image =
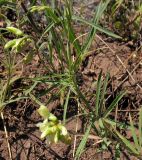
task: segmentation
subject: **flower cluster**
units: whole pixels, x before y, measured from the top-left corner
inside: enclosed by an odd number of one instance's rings
[[[45,139],[46,138],[49,144],[52,143],[59,143],[57,142],[61,141],[66,144],[70,144],[71,140],[71,139],[68,133],[66,128],[60,123],[62,122],[58,120],[56,116],[54,116],[51,112],[50,114],[49,110],[43,105],[42,104],[38,110],[39,115],[40,114],[44,120],[43,122],[37,124],[37,125],[42,133],[41,135],[41,139]]]

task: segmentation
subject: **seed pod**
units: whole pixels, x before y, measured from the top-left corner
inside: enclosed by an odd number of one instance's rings
[[[12,39],[14,40],[11,40],[5,44],[4,49],[8,49],[13,47],[16,43],[16,39]]]
[[[10,32],[18,36],[22,36],[24,34],[21,30],[14,27],[7,27],[6,29]]]

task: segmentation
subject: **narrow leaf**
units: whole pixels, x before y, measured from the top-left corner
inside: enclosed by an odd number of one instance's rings
[[[69,89],[67,96],[64,106],[63,121],[63,124],[65,124],[67,111],[68,103],[69,101],[70,91]]]
[[[129,115],[130,123],[131,127],[131,131],[133,138],[135,147],[136,147],[139,152],[140,149],[138,142],[138,139],[136,133],[136,132],[132,118],[130,114]]]
[[[122,144],[122,141],[128,149],[132,151],[130,152],[132,152],[137,155],[139,155],[139,152],[135,149],[134,145],[129,142],[131,141],[129,141],[116,130],[114,128],[114,131],[120,139]]]
[[[77,160],[79,160],[80,157],[82,152],[83,152],[85,146],[90,132],[92,126],[90,123],[90,125],[87,129],[84,136],[83,137],[83,138],[80,144],[79,143],[79,147],[77,149],[75,156],[75,160],[79,159]]]
[[[99,109],[100,105],[99,104],[100,100],[101,86],[101,81],[102,71],[99,75],[97,83],[97,89],[96,94],[96,98],[95,111],[96,117],[98,117]]]
[[[104,116],[105,119],[115,107],[121,99],[125,94],[126,93],[122,93],[118,95],[110,105],[108,108],[105,112],[103,116]]]
[[[139,113],[139,144],[142,148],[142,108],[141,106]]]
[[[103,89],[101,94],[100,103],[100,114],[104,113],[103,112],[103,111],[105,104],[105,96],[108,82],[109,77],[109,73],[108,72],[104,81]]]
[[[117,38],[121,38],[121,37],[115,34],[110,31],[105,29],[100,26],[86,20],[76,16],[71,17],[75,20],[82,22],[93,27],[99,31],[104,33],[112,37]]]

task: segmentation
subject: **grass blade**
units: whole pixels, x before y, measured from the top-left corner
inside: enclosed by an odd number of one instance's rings
[[[139,146],[142,147],[142,108],[141,106],[139,113]]]
[[[75,20],[82,22],[93,27],[99,31],[104,33],[112,37],[117,38],[121,38],[121,37],[115,34],[108,30],[103,28],[100,26],[88,21],[77,16],[75,16],[71,17]]]
[[[132,144],[123,136],[116,130],[114,130],[114,131],[118,137],[119,139],[120,137],[120,141],[124,143],[127,148],[132,152],[137,155],[139,155],[139,153],[135,148],[133,144]]]
[[[103,116],[105,119],[115,107],[117,104],[125,94],[126,93],[122,93],[118,95],[110,105],[109,107],[105,112]]]
[[[102,0],[97,8],[96,13],[93,19],[92,23],[98,25],[98,23],[100,19],[101,18],[103,13],[107,6],[110,0],[108,0],[104,2]],[[83,47],[83,53],[86,53],[90,46],[96,33],[96,28],[93,27],[88,36]]]
[[[130,114],[129,115],[130,123],[131,127],[131,131],[133,138],[135,147],[136,147],[139,152],[139,150],[140,148],[138,143],[138,139],[136,133],[136,132],[132,118]]]
[[[98,115],[99,111],[100,103],[99,105],[100,99],[101,87],[101,83],[102,71],[99,75],[97,83],[97,89],[96,94],[96,98],[95,111],[96,117],[100,116]]]
[[[126,146],[127,149],[131,152],[136,155],[139,155],[139,153],[136,149],[133,144],[130,144],[132,143],[128,140],[116,130],[115,126],[113,127],[110,123],[106,123],[108,122],[104,119],[103,118],[104,125],[107,130],[109,130],[110,133],[119,140],[119,143],[124,144],[122,145]]]
[[[101,94],[100,103],[100,114],[104,113],[103,112],[103,109],[105,108],[102,108],[106,106],[104,106],[105,104],[105,96],[108,82],[109,77],[109,73],[108,72],[104,81],[103,89]]]
[[[30,88],[24,91],[24,93],[26,96],[30,93],[31,93],[34,88],[35,88],[38,83],[39,82],[34,82],[34,84],[30,86]]]
[[[64,106],[63,120],[63,124],[65,125],[66,120],[66,116],[68,104],[70,95],[70,91],[69,89],[67,96]]]
[[[52,29],[53,26],[54,28],[55,23],[51,22],[45,29],[40,37],[40,38],[36,44],[37,45],[39,45],[44,36]],[[40,46],[39,49],[40,51]]]
[[[83,138],[80,144],[79,143],[79,147],[77,149],[75,156],[75,160],[79,160],[80,157],[83,151],[85,146],[90,132],[92,126],[90,123],[90,125],[87,129],[84,136],[83,137]]]
[[[22,97],[14,98],[16,99],[11,99],[2,103],[0,101],[0,113],[4,108],[5,106],[11,103],[16,102],[23,99],[27,99],[30,98],[25,96],[25,97],[20,96]]]

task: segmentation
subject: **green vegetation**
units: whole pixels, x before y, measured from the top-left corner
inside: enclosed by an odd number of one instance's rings
[[[0,33],[3,55],[2,59],[2,63],[5,68],[4,78],[0,79],[1,90],[0,91],[0,111],[3,112],[5,107],[9,104],[18,101],[19,104],[21,99],[30,99],[40,106],[38,113],[45,120],[37,125],[42,133],[41,136],[42,139],[47,139],[48,143],[56,143],[61,141],[67,144],[71,144],[71,137],[65,126],[67,121],[68,121],[67,114],[70,99],[74,99],[77,103],[82,114],[87,120],[86,130],[82,139],[75,152],[74,160],[80,159],[86,145],[90,133],[95,135],[101,138],[99,151],[109,150],[107,148],[116,145],[115,151],[116,159],[119,159],[121,151],[124,147],[131,154],[139,158],[142,158],[142,109],[140,109],[138,129],[135,126],[131,116],[129,114],[130,123],[126,125],[124,122],[116,122],[113,116],[110,116],[124,95],[127,94],[126,91],[121,91],[122,93],[117,94],[109,105],[106,104],[107,87],[108,85],[110,77],[108,73],[104,79],[101,72],[98,76],[96,83],[95,81],[96,92],[93,96],[95,99],[95,103],[93,106],[86,97],[85,93],[80,89],[80,78],[78,75],[83,62],[88,54],[93,41],[98,32],[116,39],[127,39],[127,32],[125,31],[124,20],[126,25],[130,24],[131,39],[137,39],[142,28],[140,26],[142,15],[142,4],[139,2],[135,4],[126,3],[122,0],[120,1],[110,2],[110,0],[101,1],[97,8],[93,17],[90,21],[74,13],[72,1],[65,0],[60,4],[56,4],[55,0],[50,4],[45,0],[41,0],[40,3],[34,0],[29,1],[29,5],[27,7],[24,2],[14,0],[4,1],[0,1],[0,16],[6,27],[0,27]],[[41,73],[32,77],[25,77],[21,74],[17,74],[17,68],[21,65],[28,66],[37,55],[43,68],[47,73],[43,75]],[[60,100],[60,104],[63,109],[62,121],[60,120],[47,109],[49,103],[55,99],[55,98]],[[82,42],[80,42],[80,35],[78,35],[74,24],[87,26],[89,28],[89,32]],[[27,85],[24,87],[20,88],[20,94],[15,94],[11,87],[20,79]],[[107,17],[114,27],[115,33],[103,27],[101,19],[103,16],[103,20]],[[10,21],[6,16],[7,11],[10,10],[16,13],[16,21],[14,22]],[[132,142],[124,137],[120,130],[130,130],[133,138]],[[45,90],[37,93],[36,88],[41,85],[47,86]],[[35,16],[43,17],[40,24],[35,20]],[[42,102],[41,98],[47,95],[50,95],[46,102]],[[131,21],[129,14],[133,9],[134,15]],[[30,26],[32,32],[27,32],[26,26]],[[123,13],[123,17],[118,15],[121,9]],[[138,130],[139,134],[137,136],[134,130]],[[42,23],[44,23],[44,27],[42,27]],[[106,16],[103,15],[107,12]],[[121,32],[122,34],[117,34]]]
[[[113,0],[115,1],[111,1],[111,5],[109,5],[108,9],[107,7],[106,16],[108,20],[109,25],[112,25],[114,30],[118,35],[122,36],[124,41],[128,41],[132,40],[136,43],[137,41],[141,39],[141,35],[142,29],[141,25],[142,21],[142,4],[140,0],[136,1],[118,0]]]

